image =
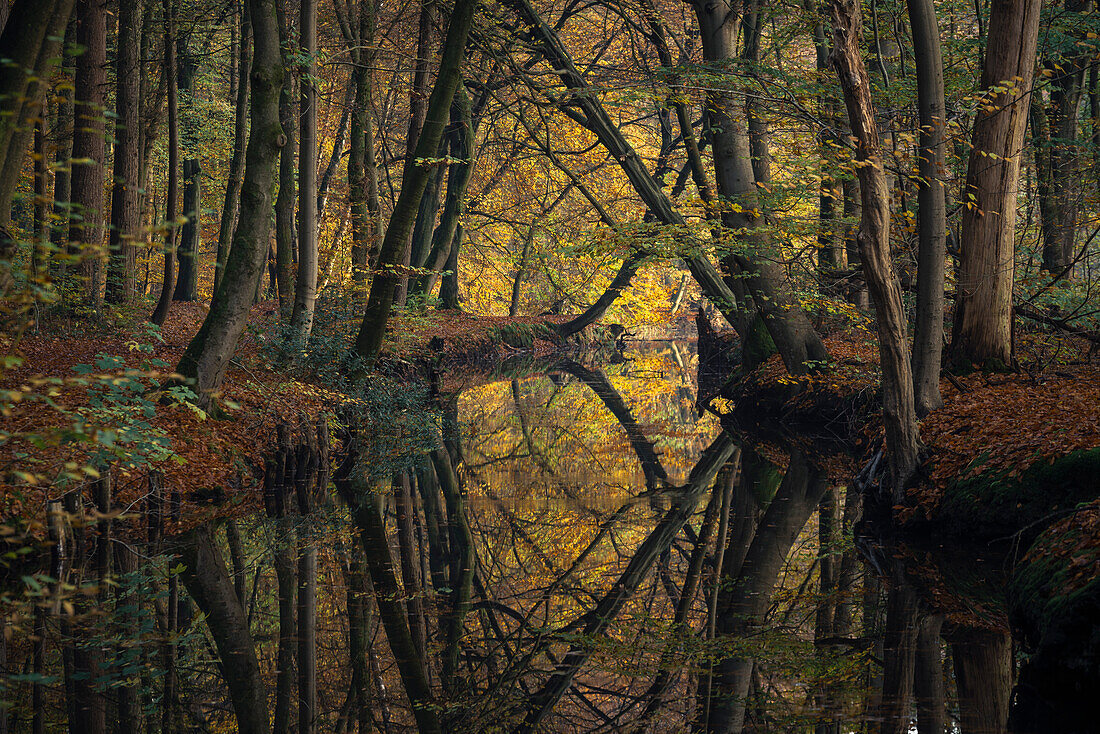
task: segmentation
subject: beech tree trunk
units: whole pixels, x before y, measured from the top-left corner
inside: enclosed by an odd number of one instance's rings
[[[295,287],[294,267],[295,257],[294,209],[296,197],[297,117],[297,105],[293,92],[294,74],[286,73],[283,79],[279,100],[279,114],[285,142],[280,151],[278,182],[278,195],[275,203],[276,275],[279,306],[283,319],[287,320],[291,318],[293,308]],[[290,19],[286,17],[284,3],[278,2],[277,9],[280,36],[283,42],[282,61],[286,69],[293,69],[294,62],[288,45],[291,36]]]
[[[963,197],[961,257],[957,273],[958,286],[949,359],[956,368],[1006,369],[1012,362],[1011,343],[1012,291],[1014,268],[1016,206],[1021,152],[1034,70],[1041,3],[1037,0],[992,0],[981,88],[989,90],[996,85],[1008,85],[1008,89],[990,90],[979,107],[974,125],[965,191]]]
[[[385,330],[394,302],[394,293],[401,279],[396,269],[406,251],[420,199],[426,187],[430,169],[416,163],[416,158],[431,158],[437,151],[454,94],[461,80],[461,68],[466,40],[478,0],[457,0],[448,29],[439,66],[439,73],[428,104],[426,119],[413,154],[405,160],[401,191],[390,219],[379,255],[379,271],[374,278],[364,315],[355,345],[355,351],[369,365],[373,364],[380,352]]]
[[[107,302],[115,304],[131,302],[136,296],[136,261],[137,247],[135,242],[141,223],[142,194],[141,190],[140,95],[141,77],[140,48],[142,21],[142,0],[119,0],[118,33],[118,47],[116,59],[116,111],[117,117],[114,156],[114,180],[112,190],[112,210],[108,249],[108,263],[105,296]]]
[[[907,0],[912,29],[917,75],[918,106],[920,126],[918,158],[919,183],[918,196],[918,222],[919,230],[916,316],[912,361],[915,405],[918,417],[942,407],[939,384],[943,345],[944,281],[946,249],[946,206],[943,179],[945,172],[945,146],[944,133],[946,122],[942,54],[940,46],[940,33],[933,0]]]
[[[316,0],[301,0],[300,27],[300,53],[309,59],[303,67],[300,82],[300,125],[298,175],[299,180],[298,235],[298,265],[291,325],[292,340],[302,343],[307,342],[312,330],[317,292],[318,270],[317,215],[316,207],[318,146],[317,135],[317,98],[315,78],[317,67],[314,56],[317,50],[316,15]]]
[[[240,29],[237,55],[233,61],[236,66],[235,97],[234,147],[229,167],[229,172],[219,225],[218,245],[215,268],[213,291],[217,291],[226,265],[238,216],[248,133],[249,74],[251,59],[251,26],[248,3],[244,2],[240,12]]]
[[[106,73],[107,0],[79,0],[77,7],[77,43],[84,48],[84,53],[77,57],[75,87],[75,122],[73,136],[73,158],[83,162],[71,168],[71,200],[78,216],[72,221],[69,234],[70,243],[82,258],[81,269],[87,302],[97,307],[100,301],[99,281],[101,255],[99,251],[103,244],[104,214],[104,192]]]
[[[893,269],[890,248],[890,210],[889,193],[867,71],[862,59],[860,44],[862,27],[859,0],[831,0],[834,42],[831,60],[838,74],[852,132],[857,141],[856,158],[862,208],[858,241],[864,273],[875,309],[882,377],[883,415],[890,472],[891,499],[897,504],[904,500],[906,486],[916,473],[919,457],[919,426],[915,406],[905,311],[902,303],[900,283]]]
[[[156,325],[163,326],[169,312],[176,278],[175,254],[178,231],[175,221],[177,214],[179,190],[178,178],[179,172],[179,126],[176,51],[176,10],[173,0],[163,0],[165,29],[164,52],[165,65],[164,72],[167,89],[168,117],[168,176],[165,209],[166,230],[164,240],[163,270],[161,288],[156,307],[150,319]]]
[[[315,734],[317,718],[317,653],[316,649],[317,579],[317,548],[313,541],[305,538],[306,532],[299,535],[299,549],[297,583],[297,600],[298,616],[297,620],[298,664],[298,734]]]
[[[972,628],[964,628],[954,632],[950,638],[955,675],[958,689],[961,730],[963,734],[1002,734],[1007,728],[1014,670],[1011,636],[1006,632]]]
[[[718,88],[707,92],[707,106],[712,128],[711,138],[717,188],[720,196],[738,206],[723,208],[722,222],[748,249],[748,254],[731,254],[723,259],[731,274],[742,277],[790,374],[804,373],[816,363],[829,359],[824,346],[799,305],[782,263],[783,257],[776,242],[764,231],[765,219],[758,195],[753,146],[744,106],[737,93]],[[741,27],[738,4],[723,1],[716,3],[697,2],[693,4],[700,30],[704,59],[715,65],[725,65],[737,58],[736,46]],[[765,175],[766,140],[757,134],[756,139],[758,166]]]
[[[197,296],[201,223],[200,219],[201,211],[200,189],[201,171],[198,159],[189,158],[183,161],[183,175],[184,183],[181,238],[178,250],[178,272],[176,286],[173,293],[173,301],[195,301]]]
[[[352,81],[355,91],[350,127],[349,154],[347,163],[352,235],[352,274],[355,281],[360,282],[366,279],[368,269],[375,259],[382,237],[377,169],[375,161],[372,108],[373,86],[371,76],[371,67],[375,58],[373,48],[376,12],[374,0],[368,0],[360,4],[357,24],[353,27],[349,18],[344,33],[346,42],[350,45],[353,62]]]
[[[222,282],[212,301],[210,310],[199,331],[188,346],[177,368],[177,372],[195,381],[195,391],[204,405],[209,405],[212,395],[220,386],[226,368],[246,324],[256,288],[267,260],[275,160],[285,140],[279,119],[279,93],[284,73],[280,51],[280,40],[275,14],[275,0],[249,0],[255,47],[251,70],[251,124],[242,191],[240,218]]]

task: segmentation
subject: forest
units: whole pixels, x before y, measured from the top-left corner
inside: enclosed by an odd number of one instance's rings
[[[1100,180],[1100,10],[1088,0],[448,0],[0,0],[0,734],[591,732],[985,734],[1095,731],[1100,659]]]

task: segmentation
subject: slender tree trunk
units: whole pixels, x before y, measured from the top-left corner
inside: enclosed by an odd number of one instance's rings
[[[77,7],[77,42],[85,51],[77,58],[75,85],[76,119],[73,136],[73,159],[83,162],[73,167],[71,175],[71,199],[79,217],[73,221],[70,228],[69,239],[82,258],[81,269],[87,302],[97,308],[101,299],[99,285],[101,256],[100,249],[103,245],[105,137],[107,0],[79,0]]]
[[[296,195],[297,120],[298,116],[297,106],[293,91],[294,75],[287,72],[283,78],[279,99],[279,114],[285,142],[280,151],[278,182],[278,194],[275,204],[276,267],[278,298],[283,320],[290,320],[293,308],[295,285],[294,268],[295,254],[294,211]],[[290,21],[286,16],[283,2],[276,4],[282,47],[282,59],[285,69],[295,68],[289,46],[291,32]]]
[[[907,0],[912,29],[917,75],[920,134],[918,157],[919,184],[918,197],[918,220],[919,232],[916,318],[913,351],[914,398],[917,415],[921,417],[943,406],[939,383],[943,344],[944,280],[946,249],[946,206],[943,179],[945,168],[944,132],[946,123],[942,55],[940,47],[940,33],[933,0]]]
[[[178,178],[179,164],[179,126],[176,51],[176,9],[174,0],[163,0],[165,21],[165,39],[164,43],[165,65],[164,72],[167,83],[168,109],[168,177],[165,210],[166,230],[164,244],[164,259],[161,289],[157,304],[150,320],[158,326],[163,326],[169,312],[176,278],[175,254],[178,231],[176,224],[179,190]]]
[[[1016,203],[1021,151],[1028,110],[1027,99],[1033,79],[1041,3],[1036,0],[992,0],[988,35],[981,87],[990,91],[980,105],[975,120],[963,203],[961,257],[957,275],[958,284],[950,358],[955,367],[968,368],[974,364],[990,369],[1003,369],[1011,364],[1012,289],[1014,270]]]
[[[119,0],[118,45],[116,60],[116,142],[114,152],[114,180],[112,190],[112,211],[105,299],[111,304],[132,302],[136,295],[136,263],[137,247],[135,239],[139,234],[142,213],[140,119],[141,58],[142,0]]]
[[[940,633],[944,619],[943,615],[928,615],[921,620],[916,643],[917,647],[914,676],[914,696],[916,701],[918,734],[944,734],[947,724],[947,717],[943,679],[944,675],[941,647]]]
[[[317,584],[317,548],[313,541],[304,538],[304,533],[299,535],[299,549],[297,582],[298,590],[297,598],[298,616],[297,622],[298,666],[298,734],[315,734],[317,721],[317,652],[316,648]]]
[[[375,162],[373,129],[371,68],[375,57],[373,50],[376,11],[375,0],[369,0],[360,4],[357,28],[347,27],[346,41],[354,46],[352,54],[355,66],[351,75],[355,90],[351,122],[348,164],[348,176],[352,231],[352,273],[354,281],[361,282],[366,279],[368,269],[376,258],[378,248],[382,240],[377,168]]]
[[[426,158],[436,158],[435,150],[420,153],[419,140],[429,113],[429,99],[430,61],[432,57],[432,33],[433,21],[436,14],[436,0],[421,0],[418,30],[417,52],[413,82],[410,92],[410,115],[409,128],[406,143],[406,161],[415,157]],[[404,275],[399,278],[395,291],[393,302],[396,307],[404,308],[408,287],[408,276]],[[406,239],[401,257],[400,263],[406,267],[411,264],[412,250],[411,241]],[[431,183],[435,167],[426,168],[425,191],[430,191]],[[416,211],[419,213],[424,197],[423,191],[418,198]],[[440,74],[444,70],[441,65]]]
[[[461,67],[466,39],[478,0],[457,0],[449,25],[440,62],[439,73],[429,101],[426,119],[413,154],[405,160],[402,188],[390,220],[379,256],[380,272],[375,276],[361,326],[356,339],[355,350],[368,364],[373,364],[380,351],[387,322],[394,303],[394,293],[401,279],[394,271],[406,250],[414,219],[431,170],[417,164],[415,159],[432,157],[437,149],[453,97],[461,79]]]
[[[273,734],[287,734],[290,729],[290,711],[294,682],[296,623],[295,619],[296,597],[296,569],[293,556],[297,545],[294,530],[290,524],[281,519],[274,524],[279,536],[274,553],[274,565],[277,579],[278,613],[279,624],[276,666],[275,705],[273,721]]]
[[[299,194],[298,221],[298,265],[291,325],[292,340],[303,343],[307,341],[312,330],[317,293],[318,269],[317,211],[316,207],[318,147],[317,134],[317,98],[315,78],[317,66],[313,57],[317,50],[316,17],[316,0],[301,0],[300,29],[300,53],[310,59],[303,68],[300,80]]]
[[[238,216],[248,133],[249,74],[251,59],[251,26],[248,3],[244,1],[240,14],[240,30],[238,44],[238,54],[233,58],[237,73],[234,78],[236,94],[232,97],[235,101],[234,144],[229,167],[228,181],[219,224],[218,245],[215,268],[213,292],[217,293],[228,257]]]
[[[279,120],[279,96],[283,75],[278,28],[275,16],[275,0],[249,0],[255,44],[251,75],[251,125],[242,193],[240,218],[222,283],[211,304],[211,308],[199,331],[188,346],[177,368],[177,372],[196,381],[196,392],[203,403],[208,404],[214,391],[218,389],[248,318],[258,281],[262,276],[268,253],[270,232],[269,215],[271,208],[275,160],[285,139]]]
[[[880,360],[882,372],[883,414],[890,471],[891,499],[895,504],[904,501],[906,487],[915,474],[919,459],[919,427],[915,406],[906,319],[901,297],[901,290],[890,256],[890,217],[889,194],[868,77],[860,46],[862,26],[858,0],[831,0],[830,5],[834,23],[833,64],[840,80],[851,129],[857,141],[856,158],[862,204],[862,213],[858,241],[864,273],[875,308]]]
[[[197,291],[199,264],[201,223],[200,219],[201,209],[200,187],[201,171],[198,158],[188,158],[183,161],[183,205],[182,216],[184,220],[181,229],[181,239],[178,251],[178,273],[176,286],[173,292],[173,301],[193,301],[197,299]]]

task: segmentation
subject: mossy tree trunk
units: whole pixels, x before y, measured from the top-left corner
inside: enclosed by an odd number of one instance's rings
[[[379,255],[379,272],[375,275],[362,322],[354,346],[355,352],[370,365],[375,361],[380,351],[386,327],[394,302],[395,291],[401,280],[398,268],[404,256],[420,201],[431,174],[431,168],[417,164],[417,159],[430,158],[437,151],[454,94],[461,80],[461,67],[466,39],[470,29],[477,0],[458,0],[452,13],[442,53],[437,80],[429,99],[426,119],[412,155],[405,160],[401,191],[390,219]]]
[[[177,368],[178,373],[195,381],[195,390],[202,404],[208,405],[221,384],[225,371],[248,319],[249,311],[267,260],[275,160],[285,140],[279,117],[279,97],[284,75],[278,27],[275,16],[275,0],[249,0],[255,44],[251,70],[251,123],[242,188],[240,217],[222,282],[214,295],[210,310],[199,331],[188,346]]]

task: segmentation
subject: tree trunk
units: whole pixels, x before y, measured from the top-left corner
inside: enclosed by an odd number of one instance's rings
[[[840,80],[851,129],[857,141],[856,159],[862,209],[858,241],[864,273],[875,309],[883,390],[883,416],[890,470],[891,499],[895,504],[904,501],[906,487],[916,473],[919,457],[919,426],[915,408],[906,319],[901,297],[901,289],[890,258],[890,217],[889,194],[867,72],[860,47],[862,28],[859,3],[855,0],[831,0],[830,5],[834,23],[833,64]]]
[[[916,643],[916,655],[914,677],[914,696],[916,701],[918,734],[944,734],[947,724],[947,715],[943,680],[944,676],[940,634],[944,619],[944,615],[928,615],[921,620]]]
[[[824,346],[799,305],[782,263],[783,257],[775,240],[766,233],[763,209],[758,196],[756,173],[753,168],[753,140],[750,136],[743,105],[734,92],[725,89],[708,91],[707,107],[712,127],[711,138],[717,188],[720,195],[737,207],[723,207],[722,224],[747,245],[749,254],[727,256],[724,260],[729,273],[742,276],[789,373],[798,375],[829,358]],[[741,26],[737,5],[724,1],[717,3],[697,2],[693,5],[700,29],[704,60],[717,65],[729,64],[736,56],[736,45]],[[764,143],[757,135],[756,143],[758,150]]]
[[[316,19],[316,0],[301,0],[300,27],[300,53],[310,59],[303,67],[300,79],[300,126],[299,149],[298,265],[291,325],[291,339],[303,344],[308,340],[312,330],[317,293],[318,271],[317,213],[316,207],[318,146],[317,135],[317,98],[315,76],[317,67],[314,58],[317,48]]]
[[[128,303],[136,297],[136,264],[137,246],[134,239],[140,235],[142,197],[141,186],[140,102],[141,70],[140,48],[142,21],[142,0],[119,0],[118,33],[118,47],[116,59],[116,142],[114,152],[114,179],[111,198],[112,208],[105,299],[111,304]]]
[[[419,142],[428,114],[429,98],[430,62],[432,58],[431,40],[433,21],[436,14],[436,0],[421,0],[418,27],[417,53],[409,106],[410,116],[406,145],[406,170],[410,159],[436,157],[435,151],[420,152]],[[399,308],[404,308],[408,286],[408,275],[403,275],[399,279],[394,296],[394,304]],[[410,242],[407,235],[399,263],[407,267],[411,264],[412,251]],[[430,187],[432,175],[436,171],[433,165],[426,169],[425,191]],[[416,210],[418,216],[424,196],[422,192],[418,198]]]
[[[103,246],[105,140],[106,68],[107,0],[79,0],[77,7],[78,24],[76,42],[85,49],[76,62],[75,95],[75,122],[73,136],[73,159],[82,162],[72,167],[71,180],[71,198],[78,217],[70,225],[69,240],[81,257],[81,268],[87,302],[97,308],[100,302],[99,282],[101,254],[99,250]]]
[[[375,55],[373,48],[376,15],[375,0],[361,3],[356,31],[349,25],[346,35],[347,42],[353,46],[352,57],[355,64],[352,75],[355,92],[351,122],[348,164],[348,178],[352,233],[352,273],[354,281],[361,282],[366,279],[368,269],[373,262],[382,239],[377,170],[374,149],[371,69]]]
[[[173,296],[174,301],[194,301],[197,297],[197,292],[201,225],[200,218],[201,209],[200,186],[201,171],[198,158],[188,158],[183,161],[183,175],[184,183],[181,239],[178,251],[178,274]]]
[[[165,210],[166,230],[164,244],[164,259],[161,289],[157,304],[150,320],[158,326],[163,326],[169,312],[176,276],[175,255],[178,232],[176,224],[179,190],[178,180],[179,162],[179,126],[176,51],[176,10],[174,0],[163,0],[165,29],[164,53],[165,57],[164,75],[167,83],[168,113],[168,177]]]
[[[271,195],[274,184],[274,165],[280,146],[286,142],[279,121],[279,96],[283,75],[278,28],[275,17],[275,0],[249,0],[255,43],[251,75],[251,123],[242,194],[240,218],[223,279],[201,328],[187,348],[177,368],[177,372],[196,381],[196,391],[202,404],[209,405],[212,395],[220,386],[226,368],[246,324],[258,282],[262,275],[269,250]]]
[[[235,109],[234,142],[226,189],[219,225],[218,244],[214,277],[213,292],[217,291],[226,265],[238,216],[248,133],[249,75],[251,59],[251,25],[248,2],[244,2],[240,14],[240,28],[237,56],[233,58],[237,73],[235,77],[236,93],[234,97]]]
[[[278,195],[275,203],[276,269],[278,297],[281,315],[285,321],[291,318],[294,300],[295,285],[294,268],[295,254],[294,211],[296,195],[297,119],[298,113],[293,91],[294,74],[287,73],[283,78],[279,99],[279,116],[285,141],[280,151],[278,182]],[[293,69],[294,63],[289,47],[291,32],[290,21],[285,14],[284,3],[280,2],[276,5],[280,37],[283,41],[282,61],[286,69]]]
[[[431,158],[437,151],[453,96],[461,80],[461,67],[466,39],[478,0],[457,0],[448,29],[439,66],[439,73],[429,101],[426,119],[413,154],[405,160],[401,191],[391,217],[379,256],[379,272],[374,278],[365,312],[355,345],[355,351],[369,365],[373,364],[380,352],[387,322],[394,303],[394,293],[401,279],[394,269],[401,261],[406,250],[414,219],[431,170],[416,163],[417,158]]]
[[[946,207],[943,177],[945,170],[944,133],[946,122],[942,55],[940,45],[940,33],[933,0],[907,0],[912,29],[917,75],[920,132],[918,158],[919,185],[918,196],[918,220],[919,232],[916,319],[912,358],[915,408],[919,417],[943,406],[939,385],[943,343],[944,281],[946,246]]]
[[[1036,0],[992,0],[981,87],[990,91],[979,107],[975,121],[963,204],[961,258],[957,274],[958,289],[949,359],[959,369],[976,364],[987,369],[1005,369],[1012,363],[1011,332],[1016,203],[1021,151],[1034,70],[1041,3]]]

